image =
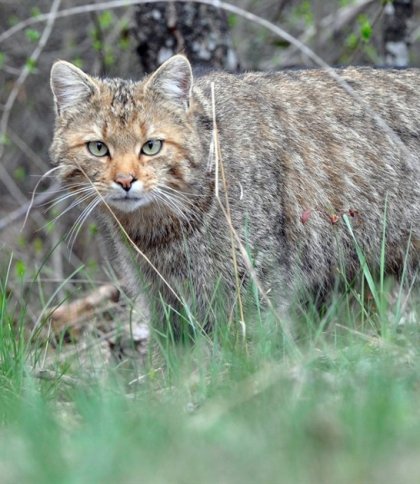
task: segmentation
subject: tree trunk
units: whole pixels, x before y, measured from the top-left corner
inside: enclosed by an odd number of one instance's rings
[[[235,71],[239,68],[236,54],[232,46],[227,17],[224,11],[210,6],[193,3],[185,3],[173,2],[167,3],[141,4],[136,9],[135,18],[136,26],[134,34],[138,42],[137,50],[144,73],[152,72],[163,62],[176,53],[184,53],[194,66],[208,67]]]
[[[407,67],[409,64],[409,47],[408,22],[409,17],[413,14],[413,0],[394,0],[386,4],[384,14],[384,54],[385,64],[389,66],[402,67]]]

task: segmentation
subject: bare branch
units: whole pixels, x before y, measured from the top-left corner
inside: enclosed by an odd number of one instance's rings
[[[398,136],[379,115],[372,110],[367,102],[353,90],[349,84],[343,80],[339,73],[329,66],[325,61],[306,45],[283,29],[277,26],[271,22],[241,8],[226,2],[215,0],[178,0],[184,2],[195,1],[193,2],[204,4],[223,9],[229,12],[242,17],[267,29],[296,47],[306,56],[317,65],[325,69],[328,74],[336,81],[345,92],[351,96],[361,105],[377,124],[401,150],[406,155],[407,161],[413,158]],[[106,9],[121,8],[146,3],[155,3],[163,1],[169,2],[173,0],[114,0],[112,1],[86,5],[63,10],[54,14],[54,18],[59,18],[96,11],[101,11]],[[44,21],[51,18],[52,13],[40,15],[31,19],[21,22],[5,32],[0,37],[0,42],[26,27],[30,25]]]
[[[44,48],[52,31],[53,27],[61,0],[54,0],[52,7],[49,14],[45,28],[35,49],[22,69],[9,95],[5,104],[2,116],[0,120],[0,161],[4,153],[5,143],[10,115],[18,94],[31,71],[31,65],[36,63]],[[0,174],[3,181],[6,185],[12,195],[20,202],[26,201],[26,197],[22,192],[20,188],[6,170],[4,164],[0,164]]]
[[[43,204],[48,201],[52,198],[57,195],[57,189],[61,186],[57,183],[47,190],[38,195],[34,200],[25,202],[25,203],[15,210],[9,213],[4,217],[0,221],[0,231],[1,231],[20,219],[25,217],[25,216],[33,205],[35,207]]]
[[[8,135],[13,143],[14,143],[27,158],[43,172],[49,167],[48,162],[43,159],[14,131],[9,127],[8,130]]]
[[[354,21],[355,18],[362,12],[373,4],[376,0],[358,0],[356,3],[343,7],[339,10],[327,16],[321,20],[319,26],[321,33],[318,46],[320,50],[336,32],[342,31],[343,27]],[[316,34],[316,26],[310,26],[305,31],[303,35],[298,39],[304,44],[308,43]],[[294,44],[287,52],[285,57],[282,58],[282,62],[287,65],[300,49]]]

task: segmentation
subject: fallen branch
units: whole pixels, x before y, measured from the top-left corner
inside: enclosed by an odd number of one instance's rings
[[[84,297],[69,303],[63,304],[50,313],[51,325],[54,332],[57,333],[61,331],[77,325],[82,320],[90,319],[105,302],[117,303],[119,299],[119,292],[117,288],[110,284],[100,286],[100,287],[91,292]]]

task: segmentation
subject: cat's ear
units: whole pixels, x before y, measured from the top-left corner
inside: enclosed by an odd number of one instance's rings
[[[50,79],[51,87],[54,97],[58,114],[60,114],[70,108],[75,107],[86,101],[98,88],[94,80],[77,67],[70,63],[65,61],[56,61],[52,67]]]
[[[146,83],[145,89],[151,89],[157,92],[169,101],[181,106],[187,111],[189,105],[193,82],[193,78],[191,66],[187,58],[182,55],[175,55],[160,66],[151,76]]]

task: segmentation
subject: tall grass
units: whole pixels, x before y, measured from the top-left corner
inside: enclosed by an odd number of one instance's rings
[[[299,322],[304,336],[298,342],[299,352],[289,351],[276,317],[258,306],[247,321],[247,339],[238,338],[230,326],[219,324],[209,336],[197,331],[193,344],[189,337],[176,344],[170,329],[153,332],[148,360],[134,371],[126,371],[120,362],[96,359],[95,364],[102,371],[91,374],[76,349],[72,361],[63,360],[66,349],[63,341],[57,343],[47,372],[39,372],[40,364],[46,348],[44,344],[28,344],[26,301],[16,299],[17,292],[7,290],[10,283],[16,288],[20,283],[9,262],[0,285],[0,483],[113,483],[117,482],[190,483],[222,482],[315,483],[418,482],[420,471],[417,455],[420,450],[420,333],[418,321],[420,302],[419,289],[412,289],[409,306],[384,305],[382,310],[347,291],[337,292],[322,312],[310,305]],[[389,300],[399,299],[399,289],[373,278],[370,283],[380,297]],[[362,263],[362,276],[366,281],[371,271]],[[400,325],[402,313],[406,322]]]

